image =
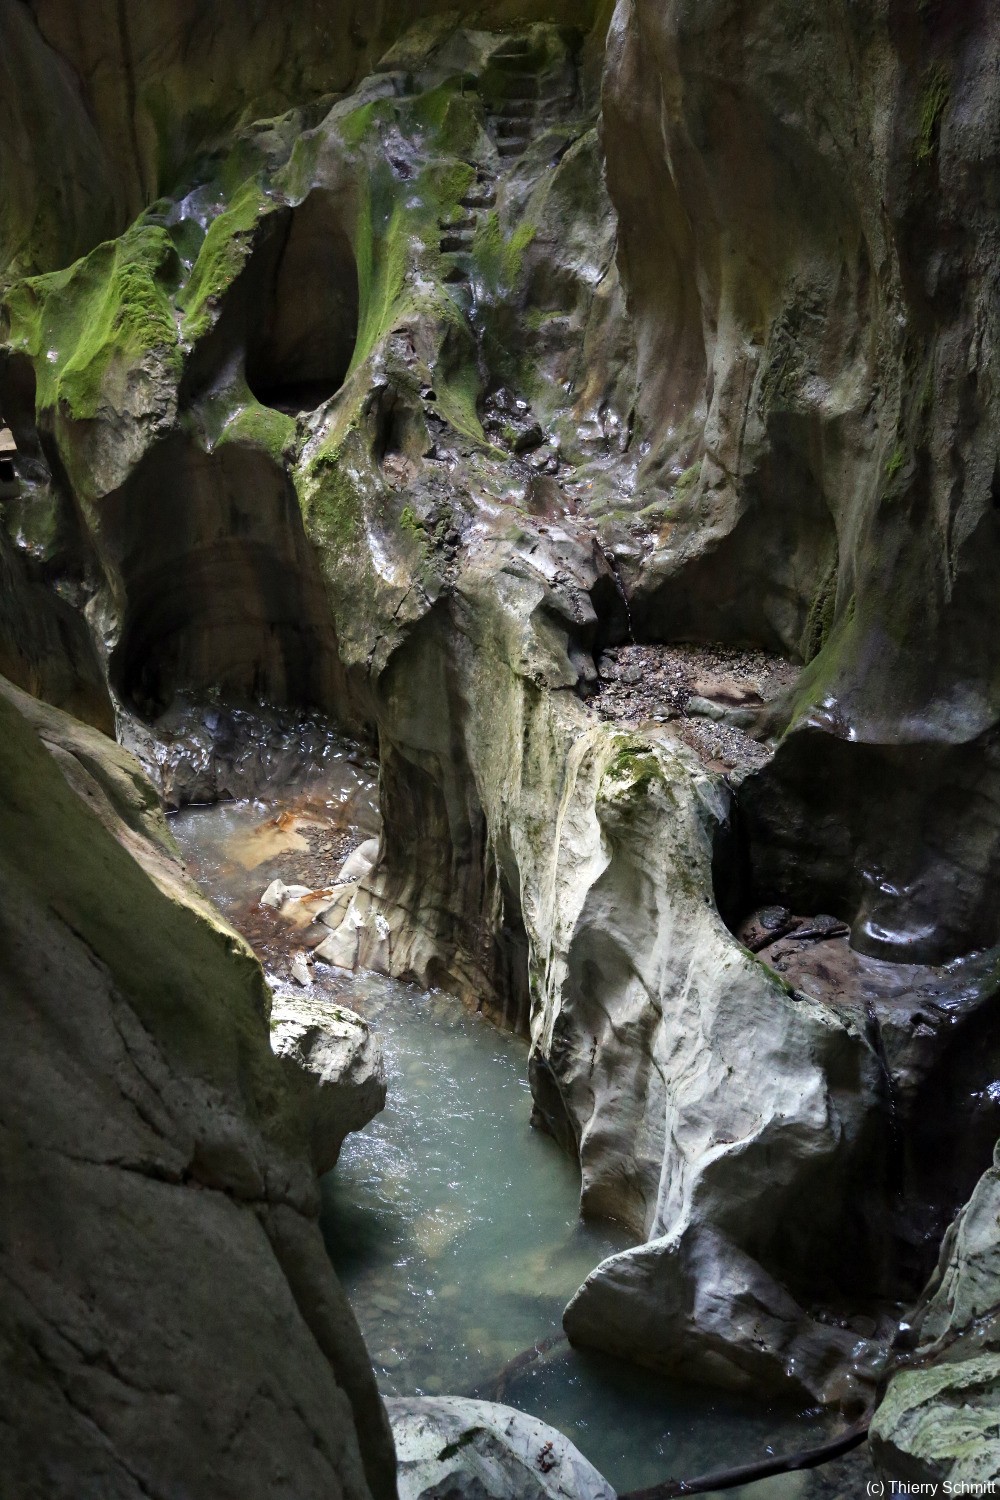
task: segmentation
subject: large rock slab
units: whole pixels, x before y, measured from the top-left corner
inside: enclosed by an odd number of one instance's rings
[[[4,686],[0,696],[0,999],[8,1073],[0,1115],[0,1163],[4,1207],[0,1222],[0,1444],[3,1490],[29,1500],[75,1500],[84,1492],[127,1500],[171,1493],[216,1500],[263,1493],[311,1500],[394,1500],[393,1446],[361,1335],[326,1256],[317,1223],[318,1195],[303,1127],[268,1043],[269,993],[253,953],[190,884],[175,854],[155,797],[135,762],[102,736]]]
[[[812,1315],[811,1278],[848,1289],[864,1285],[878,1252],[878,1217],[845,1248],[838,1228],[865,1192],[878,1142],[868,1131],[882,1085],[878,1057],[856,1022],[789,986],[736,942],[720,917],[713,890],[712,856],[731,815],[731,791],[664,727],[627,728],[597,721],[563,685],[574,680],[573,654],[586,626],[587,593],[601,575],[581,549],[565,542],[527,558],[484,558],[463,575],[461,607],[422,632],[420,646],[385,674],[382,776],[388,815],[385,860],[357,889],[342,926],[354,961],[435,983],[447,954],[450,982],[482,1005],[485,985],[474,977],[473,954],[446,946],[463,911],[502,909],[505,929],[523,922],[528,952],[509,952],[510,976],[525,983],[530,998],[508,1019],[529,1029],[535,1116],[581,1163],[583,1211],[624,1221],[648,1244],[596,1272],[566,1315],[572,1338],[667,1371],[743,1387],[795,1390],[809,1401],[863,1405],[873,1327]],[[484,818],[495,862],[475,855]],[[407,852],[440,849],[440,858],[409,861]],[[473,883],[484,867],[495,886]],[[456,810],[471,807],[467,828]]]
[[[399,1500],[616,1500],[614,1490],[561,1433],[528,1415],[491,1403],[456,1398],[392,1399],[386,1402],[399,1459]]]

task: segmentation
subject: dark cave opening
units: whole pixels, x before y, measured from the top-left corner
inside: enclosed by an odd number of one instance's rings
[[[20,456],[27,459],[36,459],[42,456],[36,422],[36,378],[33,366],[27,356],[7,351],[0,351],[0,426],[8,426],[12,433]]]
[[[121,540],[118,564],[126,598],[122,634],[110,660],[110,680],[123,701],[149,720],[161,716],[181,692],[211,693],[236,702],[265,702],[282,707],[334,709],[341,699],[337,646],[316,562],[306,540],[294,492],[285,474],[260,450],[231,445],[209,456],[182,438],[174,436],[149,453],[126,485],[107,501],[110,529]]]
[[[294,415],[317,408],[337,393],[346,378],[356,347],[359,317],[358,273],[352,244],[340,221],[336,201],[330,193],[315,191],[292,213],[270,285],[262,291],[259,307],[250,309],[250,333],[247,340],[246,373],[251,392],[262,404]]]

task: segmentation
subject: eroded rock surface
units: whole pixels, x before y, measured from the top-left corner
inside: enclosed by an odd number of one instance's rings
[[[982,376],[993,360],[998,300],[993,178],[978,167],[996,151],[997,18],[980,8],[862,6],[770,0],[747,17],[726,5],[622,0],[611,28],[603,99],[609,187],[620,215],[621,263],[637,328],[640,378],[637,429],[647,437],[623,562],[640,631],[658,637],[732,641],[796,652],[810,664],[784,715],[789,732],[745,804],[757,896],[849,918],[856,946],[882,957],[932,963],[996,942],[996,666],[990,573],[998,545],[994,389]]]
[[[952,1194],[972,1184],[995,1120],[995,954],[971,962],[932,1009],[928,974],[869,995],[851,966],[733,937],[741,917],[767,907],[832,917],[868,960],[944,964],[997,941],[995,526],[995,187],[997,22],[983,10],[767,0],[746,15],[718,2],[621,0],[607,40],[601,122],[596,79],[608,13],[537,17],[501,4],[479,20],[337,11],[354,47],[325,82],[352,91],[317,102],[312,68],[298,79],[309,106],[251,126],[203,158],[178,197],[152,203],[160,52],[168,79],[195,20],[146,12],[134,31],[74,32],[57,0],[33,6],[45,44],[77,60],[88,91],[109,46],[131,48],[132,94],[96,116],[101,142],[124,117],[133,225],[62,272],[12,284],[3,304],[0,402],[19,401],[26,438],[47,455],[65,544],[47,563],[70,568],[114,688],[134,713],[170,717],[185,690],[320,709],[380,742],[379,860],[302,927],[321,962],[371,966],[454,991],[530,1037],[536,1118],[581,1160],[584,1209],[623,1218],[647,1243],[592,1275],[566,1315],[574,1337],[700,1377],[857,1405],[894,1311],[917,1295]],[[219,115],[184,105],[180,147],[286,83],[258,32]],[[236,11],[222,6],[206,24],[190,87],[199,102],[221,51],[230,67]],[[975,1115],[957,1186],[926,1122]],[[179,801],[225,774],[211,733],[176,782]],[[684,659],[680,681],[657,677],[663,661]]]
[[[272,1050],[285,1064],[289,1086],[302,1101],[302,1109],[309,1133],[313,1161],[318,1175],[333,1170],[344,1140],[349,1133],[361,1129],[385,1107],[387,1087],[385,1067],[380,1044],[366,1021],[352,1012],[285,991],[273,1000],[270,1021]]]
[[[399,1500],[616,1500],[614,1491],[561,1433],[527,1415],[492,1403],[453,1398],[393,1399],[386,1402],[399,1458]]]
[[[1000,1148],[993,1168],[983,1176],[969,1202],[944,1239],[940,1262],[920,1304],[905,1326],[900,1371],[894,1375],[873,1424],[871,1445],[876,1464],[888,1477],[923,1483],[984,1484],[995,1482],[1000,1468]]]
[[[316,1222],[317,1192],[305,1142],[267,1042],[268,993],[254,955],[189,884],[177,861],[155,796],[134,761],[101,735],[5,686],[0,696],[3,1006],[9,1079],[2,1106],[4,1199],[0,1252],[4,1284],[0,1331],[5,1377],[0,1395],[3,1485],[18,1497],[78,1497],[82,1487],[124,1498],[171,1492],[235,1497],[249,1493],[390,1500],[395,1493],[393,1448],[363,1342],[328,1262]]]

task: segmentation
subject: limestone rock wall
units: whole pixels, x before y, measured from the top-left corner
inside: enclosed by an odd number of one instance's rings
[[[604,97],[608,182],[621,219],[621,264],[640,345],[640,411],[648,452],[639,471],[636,511],[660,517],[653,545],[630,563],[642,631],[659,638],[733,639],[777,646],[810,662],[779,727],[789,730],[773,764],[746,796],[753,879],[759,898],[803,901],[812,889],[852,923],[854,945],[886,957],[932,962],[997,941],[997,689],[994,563],[998,551],[995,356],[997,337],[996,180],[998,19],[987,5],[759,4],[627,2],[619,5],[611,33]]]
[[[435,18],[450,28],[467,12],[486,26],[521,25],[539,17],[588,28],[599,6],[596,0],[539,5],[536,0],[499,0],[456,7],[433,0],[309,0],[278,15],[264,0],[213,0],[212,4],[155,0],[143,5],[102,0],[84,10],[64,0],[4,0],[0,20],[4,44],[4,116],[0,117],[0,158],[5,186],[0,211],[0,282],[11,268],[23,273],[64,266],[105,238],[121,233],[143,208],[174,188],[203,153],[217,149],[238,126],[350,90],[409,24],[424,19],[433,38]]]
[[[126,1498],[171,1492],[237,1497],[249,1493],[390,1500],[395,1494],[393,1445],[360,1334],[326,1257],[317,1223],[318,1197],[302,1126],[295,1118],[267,1039],[268,992],[255,957],[191,886],[174,854],[158,802],[133,760],[99,734],[5,686],[0,696],[0,808],[3,898],[0,976],[8,1077],[0,1119],[4,1211],[0,1231],[0,1355],[5,1373],[0,1401],[0,1486],[29,1500],[93,1492]]]
[[[481,12],[507,32],[370,6],[335,64],[355,92],[309,104],[333,76],[295,69],[297,24],[320,24],[308,6],[269,31],[255,7],[240,7],[248,51],[233,45],[236,10],[149,10],[86,36],[56,3],[34,7],[56,53],[76,57],[126,164],[127,213],[160,191],[160,80],[191,77],[171,163],[248,111],[288,103],[268,47],[284,35],[294,110],[243,128],[176,191],[65,271],[12,285],[0,313],[6,376],[31,366],[35,433],[80,534],[80,592],[115,688],[134,708],[153,714],[181,687],[318,704],[379,735],[383,856],[350,897],[330,955],[452,989],[530,1036],[536,1116],[581,1162],[584,1206],[628,1221],[644,1244],[596,1270],[566,1315],[572,1337],[704,1378],[856,1407],[870,1384],[885,1305],[916,1290],[888,1256],[893,1083],[878,1029],[786,985],[726,930],[713,891],[712,860],[726,838],[736,906],[772,900],[849,919],[856,948],[889,958],[942,959],[995,941],[994,639],[993,186],[966,187],[994,157],[996,20],[982,7],[863,5],[622,0],[611,27],[599,125],[590,12],[545,24],[509,5]],[[601,650],[628,638],[723,641],[778,649],[805,668],[792,692],[752,725],[774,750],[742,781],[696,762],[668,729],[604,724],[590,708]],[[934,1069],[897,1037],[913,1100]],[[995,977],[974,982],[975,1035],[986,1036]],[[197,103],[221,54],[226,111]],[[135,64],[111,87],[98,82],[124,40]]]
[[[879,1130],[872,1131],[880,1071],[869,1041],[830,1009],[788,990],[734,941],[715,909],[711,871],[713,847],[730,811],[727,791],[667,732],[625,732],[593,721],[574,692],[569,643],[586,624],[587,601],[601,571],[567,538],[520,559],[502,553],[463,574],[451,613],[438,609],[384,671],[377,697],[384,778],[411,793],[406,803],[388,798],[384,862],[361,882],[326,953],[344,965],[371,966],[450,987],[530,1032],[535,1117],[581,1162],[583,1211],[623,1220],[646,1244],[600,1267],[567,1311],[570,1337],[644,1363],[732,1386],[794,1388],[808,1398],[852,1408],[860,1402],[874,1348],[861,1329],[807,1313],[823,1294],[842,1305],[869,1298],[881,1252],[880,1231],[867,1235],[863,1202],[883,1171]],[[520,926],[527,936],[514,973],[527,995],[518,1010],[508,974],[489,963],[491,935]],[[849,1221],[861,1231],[846,1249],[837,1229]]]

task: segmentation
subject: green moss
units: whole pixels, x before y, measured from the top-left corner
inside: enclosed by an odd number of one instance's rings
[[[198,222],[192,219],[187,219],[169,227],[168,232],[182,262],[185,266],[193,268],[197,260],[206,237],[206,232]]]
[[[182,336],[190,345],[199,341],[213,324],[219,303],[249,259],[260,220],[274,206],[258,180],[252,179],[244,184],[229,208],[212,222],[202,246],[190,280],[180,300],[180,308],[183,313]]]
[[[418,515],[411,505],[406,505],[401,513],[399,519],[401,527],[415,537],[424,540],[425,536],[425,529]]]
[[[702,461],[699,460],[682,472],[674,487],[674,495],[676,499],[683,499],[695,486],[700,478],[702,470]]]
[[[164,227],[141,220],[115,242],[102,245],[67,270],[20,283],[7,303],[11,342],[29,352],[35,362],[38,407],[62,406],[73,418],[86,419],[96,415],[107,378],[113,369],[127,370],[152,351],[163,353],[179,375],[180,358],[170,296],[182,269],[172,241]]]
[[[637,799],[645,796],[655,784],[663,784],[663,771],[659,760],[646,741],[631,736],[616,736],[614,742],[614,754],[605,771],[601,785],[601,796],[616,801]]]
[[[839,573],[839,558],[835,555],[817,590],[809,610],[803,641],[803,656],[806,663],[810,663],[819,655],[832,633],[835,618]]]
[[[461,91],[462,79],[454,79],[418,97],[413,106],[414,119],[432,134],[435,149],[455,157],[466,157],[472,155],[481,132],[481,107],[476,94],[468,95]]]
[[[746,958],[758,967],[785,997],[794,1001],[799,999],[798,993],[791,983],[778,971],[769,964],[759,955],[740,944],[742,951]]]
[[[925,78],[925,83],[920,105],[919,123],[916,158],[919,164],[927,161],[934,155],[939,137],[941,120],[950,100],[951,84],[946,70],[940,65],[929,71]]]
[[[359,289],[359,331],[349,374],[363,364],[398,320],[406,285],[409,260],[410,222],[404,207],[392,201],[391,193],[387,194],[384,174],[377,172],[362,193],[355,239]]]
[[[432,227],[435,220],[439,222],[464,218],[467,212],[460,201],[476,183],[476,170],[464,161],[433,162],[420,176],[420,193],[429,202],[428,227]]]
[[[313,459],[297,485],[305,523],[312,540],[335,560],[358,545],[364,537],[364,508],[359,476],[350,462],[349,453],[352,430],[337,448],[323,451]]]
[[[218,440],[220,446],[232,443],[255,446],[264,450],[280,464],[293,451],[296,435],[296,422],[289,416],[252,400],[239,409],[223,428]]]
[[[890,480],[894,478],[901,470],[905,462],[905,451],[902,446],[897,446],[888,460],[885,467],[885,477]]]
[[[853,645],[857,610],[857,598],[853,594],[815,658],[807,665],[796,685],[795,697],[789,716],[789,726],[793,725],[817,705],[834,695]]]
[[[692,497],[696,489],[702,473],[702,461],[700,460],[686,469],[678,478],[666,503],[660,503],[658,511],[656,505],[645,507],[646,511],[655,513],[656,517],[666,522],[674,522],[685,519],[690,515]]]
[[[473,245],[473,255],[478,269],[488,290],[496,297],[508,294],[516,285],[520,277],[525,252],[535,237],[537,229],[535,224],[527,220],[521,223],[509,238],[504,235],[498,213],[494,211],[488,215],[477,231]]]
[[[362,106],[338,119],[337,128],[341,138],[347,146],[357,149],[365,141],[372,138],[374,133],[376,113],[384,108],[382,101],[376,101]]]

